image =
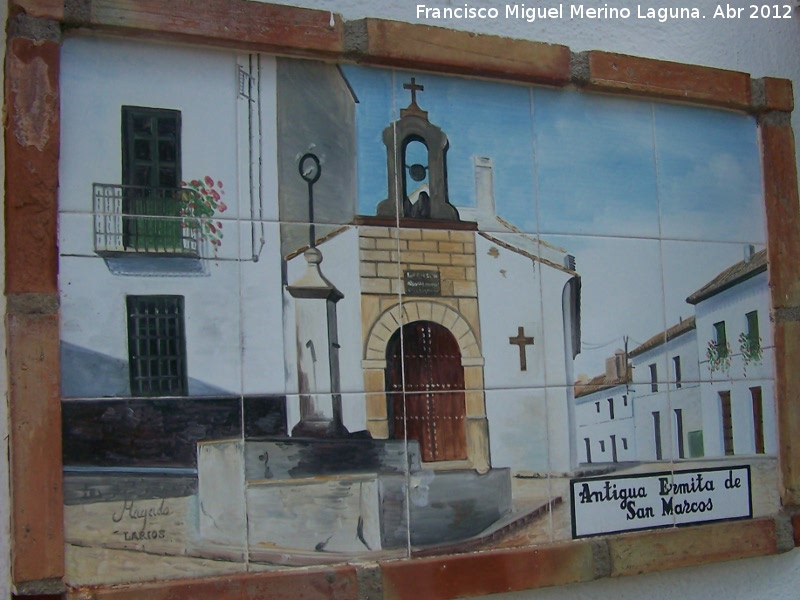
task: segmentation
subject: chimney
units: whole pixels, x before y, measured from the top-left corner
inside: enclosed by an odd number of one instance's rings
[[[476,205],[478,213],[487,219],[492,218],[496,215],[493,184],[493,160],[489,157],[473,156],[476,193]]]
[[[621,379],[625,376],[626,366],[626,361],[625,352],[620,349],[615,351],[614,356],[606,359],[605,364],[606,365],[605,374],[607,380],[617,380]]]
[[[744,262],[747,263],[752,259],[755,253],[755,248],[753,244],[749,244],[744,246]]]

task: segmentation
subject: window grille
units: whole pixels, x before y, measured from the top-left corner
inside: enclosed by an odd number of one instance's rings
[[[250,100],[253,100],[251,92],[251,89],[253,85],[253,79],[249,72],[240,64],[238,67],[238,92],[240,97]]]
[[[187,394],[187,379],[184,319],[184,298],[180,296],[127,296],[130,383],[132,396],[181,396]]]

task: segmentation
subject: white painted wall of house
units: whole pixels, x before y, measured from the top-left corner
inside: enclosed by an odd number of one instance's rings
[[[699,363],[697,351],[696,330],[691,330],[667,342],[664,347],[666,352],[668,372],[665,377],[668,381],[669,406],[670,440],[669,448],[672,458],[681,459],[678,438],[678,430],[677,419],[675,411],[680,409],[682,417],[683,458],[690,458],[689,439],[689,433],[702,429],[702,415],[699,384]],[[681,374],[681,381],[676,383],[675,365],[674,360],[675,356],[680,358]]]
[[[579,462],[587,464],[588,460],[585,439],[589,439],[592,463],[613,462],[612,435],[616,442],[617,462],[637,460],[633,408],[635,400],[626,385],[619,385],[608,389],[591,393],[578,399],[576,406],[577,440],[576,440]],[[615,418],[611,419],[609,400],[613,401]]]
[[[667,364],[668,372],[664,374],[664,379],[672,383],[677,383],[674,358],[679,357],[680,361],[680,378],[681,388],[677,389],[683,389],[687,384],[700,381],[700,366],[698,354],[696,329],[692,329],[666,342]]]
[[[667,359],[664,345],[659,345],[632,358],[633,376],[632,393],[634,397],[634,418],[638,459],[648,461],[657,460],[658,456],[655,429],[656,423],[653,413],[659,413],[661,456],[661,460],[668,460],[671,455],[672,424],[667,385],[667,376],[668,372]],[[651,383],[651,365],[656,365],[656,384]]]
[[[662,455],[663,460],[678,459],[679,455],[675,409],[682,410],[683,426],[684,457],[689,457],[688,432],[700,429],[701,418],[700,371],[695,330],[690,330],[682,335],[632,358],[633,373],[636,384],[632,385],[633,407],[636,434],[637,460],[655,460],[656,452],[653,412],[660,412]],[[681,388],[676,387],[673,357],[681,358]],[[658,366],[657,392],[652,391],[649,367],[652,363]]]
[[[726,382],[706,383],[702,384],[703,429],[704,446],[706,456],[724,456],[724,451],[722,413],[720,393],[726,392],[730,394],[733,435],[733,451],[735,455],[755,454],[755,439],[753,410],[751,388],[760,388],[762,398],[766,399],[774,396],[772,379],[762,380],[747,379]],[[776,451],[776,417],[774,408],[770,402],[763,400],[763,426],[765,453],[774,455]]]
[[[184,47],[170,47],[104,38],[81,37],[67,39],[62,43],[60,80],[62,100],[62,143],[69,152],[62,152],[59,161],[59,198],[61,211],[84,212],[91,209],[91,182],[121,184],[120,106],[126,105],[180,110],[182,121],[181,163],[183,179],[199,179],[206,175],[223,180],[229,208],[222,216],[231,220],[238,216],[237,195],[237,133],[236,106],[237,99],[236,58],[235,53]],[[87,123],[86,116],[91,114],[91,123]],[[132,70],[136,77],[127,76]]]
[[[698,351],[700,362],[700,377],[703,381],[725,378],[744,379],[772,378],[774,368],[772,326],[770,322],[768,276],[765,271],[750,279],[698,303],[695,308]],[[707,354],[707,345],[714,337],[714,323],[725,322],[726,338],[732,352],[729,372],[710,372]],[[759,330],[763,355],[761,361],[744,364],[739,341],[739,335],[747,332],[747,322],[745,314],[757,310]]]
[[[704,441],[706,455],[724,455],[719,392],[730,392],[732,414],[734,454],[750,454],[755,451],[753,413],[750,388],[761,387],[762,398],[773,397],[772,375],[774,367],[774,351],[769,316],[769,303],[767,273],[765,272],[701,302],[696,306],[697,340],[701,364],[701,392],[703,411]],[[713,338],[713,324],[725,321],[727,339],[731,353],[730,374],[719,371],[710,372],[706,355],[707,342]],[[760,363],[751,363],[745,367],[739,344],[739,335],[747,329],[745,314],[757,310],[763,355]],[[765,452],[772,455],[777,451],[776,419],[774,403],[763,401],[763,419]]]
[[[265,223],[264,245],[255,263],[251,225],[237,220],[250,218],[248,151],[250,133],[246,125],[248,101],[238,97],[236,53],[175,46],[148,45],[115,39],[83,37],[65,40],[62,47],[61,86],[62,98],[61,141],[66,151],[61,152],[59,201],[60,205],[59,249],[62,259],[59,279],[62,313],[62,340],[120,360],[127,360],[127,326],[124,307],[126,295],[184,295],[188,377],[231,393],[286,393],[283,369],[265,369],[263,364],[280,364],[284,353],[274,337],[282,331],[283,309],[280,296],[274,293],[275,282],[280,281],[278,225]],[[120,109],[124,105],[181,110],[181,158],[183,179],[200,179],[207,175],[224,182],[226,211],[215,216],[224,224],[222,244],[215,256],[209,250],[205,277],[113,276],[93,250],[92,182],[121,184]],[[263,208],[268,219],[277,216],[274,127],[268,121],[261,144],[264,168]],[[262,61],[262,102],[272,111],[275,104],[275,60]],[[243,305],[231,301],[231,292],[242,288]],[[86,127],[86,111],[92,114],[93,125]],[[204,339],[215,339],[213,344],[197,343]],[[151,84],[138,85],[143,78]],[[133,80],[125,73],[136,72]]]
[[[573,437],[568,412],[571,400],[565,356],[567,352],[565,322],[562,312],[562,290],[572,275],[502,247],[476,234],[476,258],[480,321],[492,325],[481,330],[483,353],[485,361],[484,374],[493,466],[525,471],[552,471],[565,472],[571,470]],[[525,346],[526,370],[508,365],[520,365],[519,347],[509,343],[509,338],[517,335],[519,326],[524,327],[524,334],[534,338],[533,346]],[[509,406],[519,407],[513,419],[507,414]],[[547,390],[533,390],[548,385]]]
[[[425,22],[429,24],[496,35],[569,45],[573,51],[602,50],[747,72],[756,77],[771,76],[788,78],[794,81],[795,103],[800,105],[800,62],[797,58],[800,41],[800,14],[796,10],[794,18],[788,21],[743,19],[726,21],[708,19],[662,23],[643,20],[619,21],[575,20],[526,22],[522,20],[504,19],[482,21],[468,20]],[[558,588],[494,595],[491,600],[554,600],[567,597],[601,599],[630,600],[646,597],[652,600],[671,600],[678,597],[688,600],[716,597],[738,600],[795,598],[800,581],[800,549],[787,554],[711,565],[618,579],[609,579]],[[386,0],[277,0],[282,3],[333,11],[342,14],[345,19],[373,17],[418,23],[415,14],[416,2],[390,2]],[[638,3],[634,0],[618,0],[612,5],[630,7],[635,12]],[[499,2],[471,1],[470,6],[503,6]],[[800,109],[793,114],[793,129],[800,132]],[[442,1],[428,2],[429,6],[454,6],[459,3]],[[733,0],[730,6],[747,8],[749,1]],[[557,0],[543,0],[537,6],[557,5]],[[702,1],[694,5],[713,8],[717,3]],[[667,1],[647,5],[660,6],[675,6]]]
[[[551,346],[545,322],[541,317],[543,310],[547,310],[551,321],[561,326],[561,286],[554,289],[547,309],[543,308],[540,288],[543,269],[540,264],[525,256],[502,247],[480,235],[475,235],[477,278],[482,345],[485,362],[484,375],[486,388],[519,388],[544,386],[546,382],[546,346],[556,352],[558,341],[554,339]],[[525,347],[527,366],[525,372],[520,369],[520,347],[509,343],[509,338],[517,335],[519,325],[523,326],[525,336],[534,337],[534,344]],[[563,377],[563,358],[561,360],[559,377]],[[559,355],[563,356],[563,341]]]

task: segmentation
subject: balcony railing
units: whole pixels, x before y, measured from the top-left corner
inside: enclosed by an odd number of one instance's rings
[[[100,254],[119,253],[137,253],[191,256],[198,257],[201,246],[200,230],[196,218],[184,216],[186,195],[195,192],[179,188],[162,188],[94,183],[93,189],[95,251]]]

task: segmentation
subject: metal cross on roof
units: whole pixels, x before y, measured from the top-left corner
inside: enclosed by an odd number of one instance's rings
[[[411,91],[411,104],[416,106],[416,91],[424,91],[424,86],[420,84],[416,84],[414,76],[412,77],[410,83],[404,83],[403,88]]]

